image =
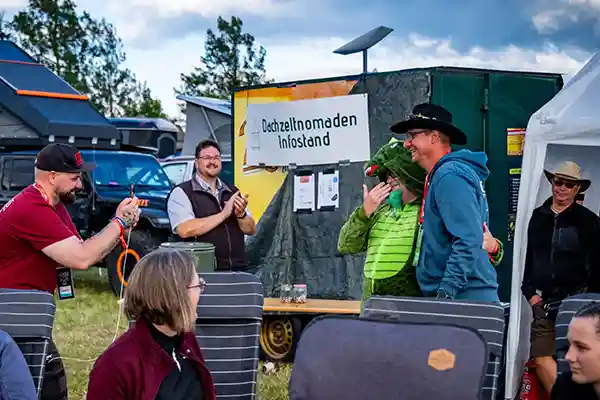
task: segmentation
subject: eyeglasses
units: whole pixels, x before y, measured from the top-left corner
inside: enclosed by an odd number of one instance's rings
[[[199,283],[195,285],[192,285],[188,286],[188,289],[192,289],[199,288],[201,295],[204,291],[206,286],[206,283],[204,279],[203,278],[199,278]]]
[[[428,130],[422,130],[420,131],[411,131],[406,133],[406,140],[411,141],[415,139],[418,135],[422,134],[426,134],[432,131]]]
[[[200,156],[197,158],[206,161],[220,161],[221,159],[221,155],[216,155],[218,156]]]
[[[571,189],[575,187],[577,184],[577,182],[569,181],[564,180],[555,178],[553,181],[554,185],[555,185],[558,187],[560,187],[564,185],[567,189]]]

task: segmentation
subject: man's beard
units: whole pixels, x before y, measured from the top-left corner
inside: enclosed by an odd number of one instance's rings
[[[58,193],[59,200],[64,204],[72,204],[75,202],[76,198],[76,190],[72,190],[68,192]]]
[[[213,165],[209,168],[207,167],[204,172],[206,175],[213,178],[218,176],[220,172],[220,169],[216,166]]]

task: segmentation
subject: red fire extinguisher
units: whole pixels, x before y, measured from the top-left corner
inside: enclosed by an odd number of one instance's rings
[[[525,366],[523,375],[522,380],[521,390],[520,391],[519,400],[549,400],[549,395],[544,389],[535,371],[533,360],[529,360]]]

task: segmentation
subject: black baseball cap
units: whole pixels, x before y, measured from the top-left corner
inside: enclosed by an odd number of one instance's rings
[[[36,168],[40,170],[49,171],[68,173],[88,172],[93,170],[97,167],[95,163],[84,162],[80,152],[76,147],[67,144],[57,143],[53,143],[48,145],[47,145],[38,153],[36,161]]]

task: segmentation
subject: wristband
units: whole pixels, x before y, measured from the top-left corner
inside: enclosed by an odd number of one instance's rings
[[[247,213],[245,210],[244,213],[242,216],[235,216],[239,219],[242,219],[246,217]]]
[[[116,222],[120,225],[123,230],[127,228],[127,223],[121,218],[116,216],[112,218],[112,221]]]
[[[123,248],[123,249],[127,249],[127,245],[124,239],[125,227],[125,223],[122,219],[118,217],[111,218],[111,222],[117,223],[117,227],[118,225],[120,229],[119,241],[120,241]]]
[[[499,249],[499,244],[497,239],[495,239],[494,242],[495,245],[493,251],[489,254],[496,255],[498,253]]]

